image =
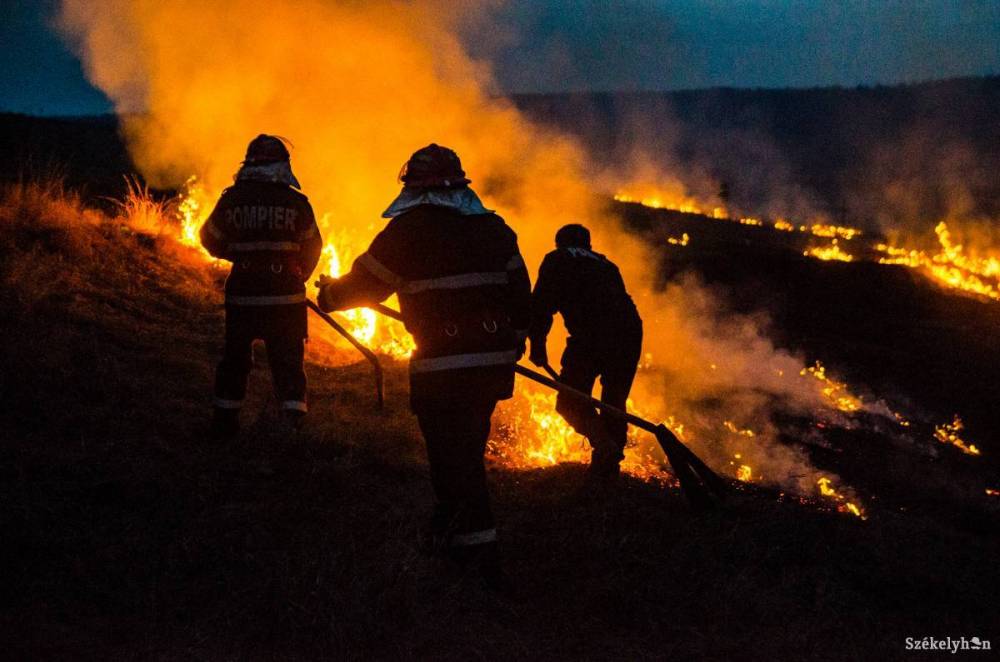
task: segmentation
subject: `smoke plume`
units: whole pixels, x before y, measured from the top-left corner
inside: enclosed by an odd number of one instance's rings
[[[249,139],[261,132],[283,135],[293,142],[292,164],[320,218],[323,235],[337,244],[343,261],[359,254],[381,226],[380,213],[398,191],[397,173],[410,152],[433,141],[455,148],[488,207],[496,208],[518,233],[526,259],[534,268],[551,247],[555,229],[572,220],[593,226],[595,246],[621,265],[646,322],[646,348],[652,364],[641,373],[634,398],[643,412],[657,419],[673,414],[693,432],[687,439],[718,462],[735,453],[721,423],[756,429],[752,447],[740,446],[768,482],[814,489],[817,473],[802,455],[775,444],[770,417],[776,398],[789,410],[835,412],[816,386],[798,376],[802,361],[774,348],[753,319],[728,316],[705,289],[690,280],[660,292],[654,284],[655,256],[603,212],[584,152],[573,140],[527,121],[509,103],[490,94],[495,87],[488,64],[470,59],[456,35],[451,6],[433,2],[277,2],[177,0],[65,0],[59,24],[81,53],[89,78],[113,100],[121,116],[131,154],[146,179],[156,186],[178,186],[195,174],[211,200],[230,184]]]

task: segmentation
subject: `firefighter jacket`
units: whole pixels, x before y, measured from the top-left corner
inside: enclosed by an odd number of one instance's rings
[[[572,344],[601,351],[641,337],[641,320],[633,301],[627,291],[618,267],[604,256],[588,249],[572,247],[558,249],[547,254],[540,267],[531,302],[532,317],[530,334],[532,345],[543,345],[552,326],[554,313],[561,313]]]
[[[227,307],[256,308],[300,304],[304,311],[305,293],[304,284],[316,266],[322,250],[322,242],[311,207],[306,196],[282,183],[244,180],[225,190],[201,232],[201,242],[211,255],[234,263],[225,287]]]
[[[318,305],[327,310],[348,308],[381,301],[394,292],[398,294],[402,317],[417,346],[410,362],[411,402],[415,408],[478,399],[503,399],[511,397],[514,377],[513,368],[523,349],[530,317],[530,281],[513,232],[496,213],[463,214],[453,208],[423,203],[392,219],[373,241],[368,250],[357,258],[349,274],[322,289]]]

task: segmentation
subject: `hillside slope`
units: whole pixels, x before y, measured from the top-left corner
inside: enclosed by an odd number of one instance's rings
[[[336,658],[856,659],[904,657],[906,636],[984,636],[1000,646],[1000,629],[994,603],[1000,580],[997,514],[951,519],[874,507],[866,522],[760,492],[742,491],[718,512],[694,513],[676,492],[631,479],[601,500],[579,495],[580,466],[517,473],[492,467],[490,477],[510,569],[520,588],[517,598],[497,598],[453,566],[418,554],[419,530],[431,501],[421,442],[406,407],[405,369],[397,364],[389,372],[386,411],[375,413],[366,366],[315,361],[307,366],[313,407],[305,430],[291,439],[276,434],[265,369],[254,369],[246,433],[230,444],[213,444],[204,435],[213,364],[222,340],[218,277],[167,239],[150,237],[90,210],[63,192],[23,186],[7,189],[0,204],[0,302],[4,310],[0,351],[0,519],[4,533],[0,643],[15,658],[301,659]],[[323,341],[316,332],[311,353],[318,358]]]

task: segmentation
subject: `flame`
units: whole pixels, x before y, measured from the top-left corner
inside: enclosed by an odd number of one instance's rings
[[[589,464],[591,453],[588,442],[571,428],[555,409],[556,393],[533,383],[518,380],[514,399],[500,404],[503,415],[488,444],[490,458],[509,469],[522,470],[545,468],[565,463]],[[398,322],[379,316],[369,309],[355,309],[341,313],[349,331],[361,341],[394,358],[406,358],[414,349],[413,340]],[[642,480],[677,485],[659,450],[635,428],[630,428],[621,471]],[[190,177],[177,207],[182,229],[177,238],[184,245],[199,246],[198,231],[207,213],[208,205],[201,202],[205,195],[196,178]],[[829,379],[821,362],[802,370],[799,375],[812,377],[821,383],[823,395],[841,411],[852,412],[861,408],[861,400],[848,392],[846,384]],[[328,237],[322,253],[320,270],[334,277],[342,275],[353,251],[335,234]],[[838,502],[837,511],[866,519],[863,509],[832,488],[830,479],[823,477],[819,483],[822,495]],[[736,480],[749,483],[761,479],[749,464],[743,463],[742,453],[736,453],[731,463]],[[748,439],[757,437],[753,429],[740,427],[727,419],[722,426],[729,432]],[[685,425],[669,415],[665,423],[681,440],[685,442]],[[645,354],[642,359],[647,368],[652,364],[652,354]],[[630,399],[626,407],[634,413],[636,405]],[[685,233],[679,245],[686,245],[689,238]],[[321,225],[329,226],[328,219],[322,218]],[[901,424],[908,424],[898,414]]]
[[[945,286],[1000,301],[1000,258],[992,255],[985,257],[973,257],[967,254],[962,244],[955,243],[946,222],[942,221],[935,226],[935,231],[939,244],[937,252],[931,255],[922,250],[895,247],[882,243],[876,245],[875,249],[884,255],[877,260],[883,264],[903,265],[911,268],[923,270],[925,274]]]
[[[754,431],[748,428],[746,429],[741,429],[736,426],[731,420],[727,420],[723,422],[723,425],[726,429],[735,434],[747,437],[754,437],[755,435]]]
[[[1000,255],[973,256],[966,252],[965,247],[954,240],[946,222],[941,220],[934,228],[939,245],[937,251],[931,254],[926,251],[877,243],[872,247],[880,255],[877,261],[882,264],[905,266],[923,271],[927,276],[946,287],[1000,301]],[[796,226],[787,219],[778,218],[771,225],[774,230],[789,233],[797,232],[833,240],[829,246],[818,246],[807,249],[802,255],[828,261],[854,261],[854,256],[843,249],[838,240],[851,241],[863,235],[863,231],[857,228],[823,223]],[[616,201],[641,204],[648,207],[697,214],[753,226],[766,226],[763,221],[755,217],[729,217],[723,207],[712,207],[709,213],[705,211],[708,207],[687,196],[649,191],[643,197],[621,191],[613,196]]]
[[[725,218],[726,211],[720,207],[703,207],[694,198],[677,191],[660,190],[645,194],[619,193],[614,195],[614,200],[626,203],[636,203],[648,207],[658,209],[667,209],[684,213],[704,215],[716,218]]]
[[[552,133],[525,120],[509,102],[497,97],[488,66],[468,56],[452,29],[462,12],[442,11],[444,3],[319,2],[261,4],[247,0],[222,3],[175,1],[63,0],[59,22],[81,54],[88,78],[115,102],[134,163],[153,186],[177,187],[189,173],[197,173],[184,197],[192,200],[181,213],[186,241],[194,242],[197,226],[231,179],[249,138],[263,131],[288,136],[294,140],[293,167],[321,220],[320,228],[327,242],[320,273],[339,273],[378,231],[379,213],[400,189],[394,175],[411,151],[434,140],[456,148],[488,207],[500,209],[516,229],[527,262],[538,265],[562,219],[573,218],[592,224],[596,242],[610,247],[614,261],[641,274],[630,241],[603,218],[584,167],[584,150],[570,138]],[[521,428],[505,446],[491,445],[493,451],[506,453],[515,466],[544,466],[588,457],[585,441],[572,434],[553,408],[554,395],[520,381],[515,399],[503,405],[511,415],[498,427]],[[400,326],[360,310],[349,326],[371,346],[401,357],[412,350],[412,342]],[[633,191],[637,200],[735,221],[724,206],[703,203],[684,192]],[[655,448],[633,435],[626,450],[625,471],[644,476],[667,476]],[[681,437],[685,427],[669,416],[666,423]]]
[[[493,432],[488,447],[491,458],[509,468],[521,470],[543,468],[565,463],[589,463],[591,454],[589,443],[580,435],[555,411],[556,393],[535,383],[519,381],[514,399],[501,403],[503,423]],[[630,428],[621,468],[623,472],[644,480],[673,483],[672,476],[657,453],[638,429]],[[665,423],[679,438],[683,438],[684,426],[670,417]],[[627,406],[630,411],[635,412],[631,399]]]
[[[1000,496],[1000,490],[991,488],[985,488],[985,493],[990,496]]]
[[[817,484],[821,496],[825,497],[838,503],[837,511],[849,513],[862,519],[867,519],[862,508],[856,503],[848,500],[846,496],[839,492],[833,487],[831,479],[825,476],[818,479]]]
[[[644,194],[622,191],[614,194],[613,199],[619,202],[639,204],[647,207],[708,216],[715,219],[736,222],[743,225],[763,227],[767,224],[762,219],[751,216],[730,217],[725,207],[711,206],[699,203],[696,199],[674,189],[660,189],[644,187]],[[820,223],[796,226],[786,219],[778,218],[772,224],[773,229],[785,232],[800,232],[824,238],[851,240],[863,234],[862,230],[852,227]]]
[[[829,378],[826,374],[826,369],[819,360],[812,366],[804,368],[800,371],[800,376],[810,376],[821,383],[821,392],[835,407],[841,411],[849,413],[859,411],[863,405],[861,398],[850,393],[846,384]]]
[[[501,404],[503,422],[489,441],[489,452],[492,459],[510,468],[523,470],[548,467],[564,463],[589,463],[591,454],[588,442],[580,435],[555,411],[556,395],[553,391],[530,382],[518,380],[514,398]],[[399,322],[380,316],[372,309],[358,308],[338,313],[346,329],[360,341],[378,351],[397,359],[408,358],[415,348],[414,341]],[[640,438],[640,432],[631,428],[622,466],[623,472],[644,480],[673,484],[672,475],[649,443]],[[199,202],[204,193],[194,176],[188,179],[179,206],[182,230],[177,239],[186,245],[200,247],[198,231],[206,218],[209,205]],[[326,235],[318,271],[334,277],[342,276],[354,255],[345,234],[332,233]],[[666,425],[680,438],[684,433],[684,425],[669,416]],[[330,219],[325,214],[319,221],[320,227],[331,227]],[[652,354],[647,354],[642,358],[648,366],[652,361]],[[634,411],[634,403],[629,399],[628,408]],[[688,239],[686,233],[681,241],[684,246]],[[390,300],[389,305],[398,309],[398,305]],[[205,260],[212,259],[202,250]]]
[[[809,257],[814,257],[821,260],[828,261],[837,261],[850,262],[854,259],[853,256],[847,253],[841,249],[838,243],[838,239],[833,239],[831,245],[824,247],[813,247],[806,250],[803,255]]]
[[[672,236],[667,238],[668,243],[672,245],[685,246],[689,244],[690,239],[689,235],[685,231],[680,238],[672,237]]]
[[[970,455],[978,456],[982,453],[975,445],[967,443],[958,434],[964,429],[964,425],[960,417],[956,414],[952,422],[953,423],[936,426],[934,435],[936,439],[942,443],[953,445],[964,453]]]
[[[862,234],[861,230],[855,228],[825,224],[814,224],[807,229],[803,228],[799,229],[804,232],[808,231],[810,234],[820,237],[835,238],[840,238],[846,240],[850,240]]]
[[[177,239],[182,244],[194,249],[207,261],[212,261],[211,257],[201,244],[200,237],[200,230],[208,215],[208,210],[213,202],[209,197],[208,193],[199,181],[196,175],[191,175],[186,180],[177,197],[176,210],[176,216],[180,226]]]

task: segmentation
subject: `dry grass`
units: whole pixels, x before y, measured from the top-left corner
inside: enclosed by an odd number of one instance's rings
[[[126,223],[135,231],[156,235],[166,232],[172,236],[176,236],[176,204],[174,200],[159,200],[154,197],[147,186],[135,176],[125,176],[125,192],[121,200],[112,197],[111,201],[116,210],[116,218]]]
[[[739,494],[725,511],[695,515],[677,494],[632,480],[603,501],[578,497],[579,466],[524,473],[490,471],[511,572],[521,585],[518,599],[501,599],[481,590],[474,577],[417,553],[420,524],[431,502],[421,443],[407,409],[403,367],[389,370],[387,411],[375,413],[367,365],[308,366],[313,407],[307,428],[293,440],[276,435],[265,369],[255,368],[244,436],[229,445],[213,445],[204,435],[213,364],[221,344],[221,314],[215,273],[162,249],[163,241],[85,209],[70,193],[29,186],[8,190],[0,203],[0,301],[4,307],[0,353],[0,516],[4,534],[0,643],[13,659],[178,659],[789,659],[812,660],[903,658],[906,636],[984,636],[1000,643],[995,603],[1000,548],[995,519],[939,518],[874,509],[867,523],[775,501],[770,495]]]

